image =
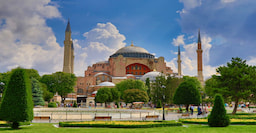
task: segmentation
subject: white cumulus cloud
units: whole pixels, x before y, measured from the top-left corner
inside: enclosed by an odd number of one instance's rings
[[[52,5],[50,0],[25,0],[21,1],[13,0],[7,0],[1,1],[0,8],[0,45],[1,49],[0,56],[0,72],[5,72],[15,67],[19,66],[27,68],[34,68],[41,72],[41,74],[45,73],[49,73],[62,70],[63,50],[56,41],[56,38],[51,28],[46,25],[46,19],[56,18],[60,18],[62,17],[56,6]]]
[[[179,42],[183,42],[182,49],[183,47],[184,51],[181,51],[182,69],[182,74],[185,75],[193,76],[197,76],[197,55],[196,51],[197,47],[197,42],[189,43],[191,44],[186,44],[184,40],[187,39],[192,41],[198,38],[192,37],[192,36],[185,38],[184,39],[184,35],[179,35],[175,40],[174,38],[172,44],[175,46],[177,46],[177,40],[179,40]],[[204,77],[205,79],[210,77],[211,75],[216,73],[216,67],[214,66],[209,65],[208,63],[210,59],[210,50],[212,46],[210,43],[211,43],[211,38],[206,36],[205,36],[201,38],[203,53],[203,69]],[[167,65],[171,66],[175,73],[176,71],[177,73],[177,58],[175,58],[170,61],[171,62],[167,62]],[[178,54],[176,53],[175,53],[173,54]]]
[[[100,61],[107,61],[110,55],[112,54],[119,49],[125,46],[124,40],[126,39],[124,35],[120,33],[116,26],[109,22],[107,23],[98,23],[95,28],[91,29],[90,31],[86,32],[83,34],[85,38],[84,40],[74,40],[75,48],[75,71],[74,69],[75,74],[79,76],[84,76],[84,71],[88,68],[86,67]]]

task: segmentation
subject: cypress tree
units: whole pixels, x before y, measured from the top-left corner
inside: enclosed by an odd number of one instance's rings
[[[42,87],[39,81],[34,78],[31,78],[32,88],[32,94],[34,105],[42,105],[43,107],[44,103],[43,94]]]
[[[229,125],[230,124],[230,120],[226,113],[226,111],[223,100],[222,96],[218,94],[215,95],[214,106],[210,115],[208,118],[208,123],[210,127],[225,127]]]
[[[33,119],[33,105],[32,96],[31,83],[25,69],[19,68],[15,69],[14,69],[12,73],[6,90],[4,91],[3,100],[0,107],[0,119],[8,121],[12,123],[12,128],[14,129],[18,129],[19,127],[19,122],[30,121]]]

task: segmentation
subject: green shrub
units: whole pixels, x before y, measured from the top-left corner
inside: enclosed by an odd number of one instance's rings
[[[52,108],[56,108],[57,107],[56,102],[50,102],[48,105],[48,107]]]
[[[77,102],[74,102],[73,107],[77,107]]]
[[[1,104],[0,113],[0,119],[3,120],[7,121],[12,123],[12,128],[14,129],[18,129],[19,127],[19,122],[31,121],[33,118],[33,105],[32,96],[31,83],[27,74],[26,70],[21,68],[18,68],[13,70],[6,90],[4,92],[3,96],[3,100]]]
[[[228,115],[226,114],[226,110],[224,104],[223,99],[221,95],[217,94],[215,97],[214,104],[212,111],[209,117],[208,118],[208,123],[210,127],[225,127],[229,125],[230,124],[230,120]]]

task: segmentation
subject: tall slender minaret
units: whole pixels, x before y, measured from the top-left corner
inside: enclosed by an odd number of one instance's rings
[[[178,75],[180,78],[182,74],[181,73],[181,61],[182,63],[180,56],[180,44],[178,47],[178,61],[177,59],[178,67]]]
[[[199,28],[198,35],[198,45],[197,54],[197,58],[198,72],[198,79],[201,83],[202,86],[204,84],[203,69],[202,55],[203,51],[201,45],[200,30]]]
[[[64,48],[64,59],[63,68],[63,72],[68,73],[73,73],[74,71],[74,51],[73,42],[71,38],[71,29],[69,19],[68,22],[65,32]]]

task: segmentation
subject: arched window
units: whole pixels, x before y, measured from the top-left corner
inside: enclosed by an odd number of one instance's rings
[[[148,72],[150,72],[150,70],[148,66],[142,64],[136,63],[132,64],[131,64],[127,66],[126,67],[126,74],[129,74],[142,75]],[[130,68],[132,69],[129,69]]]

